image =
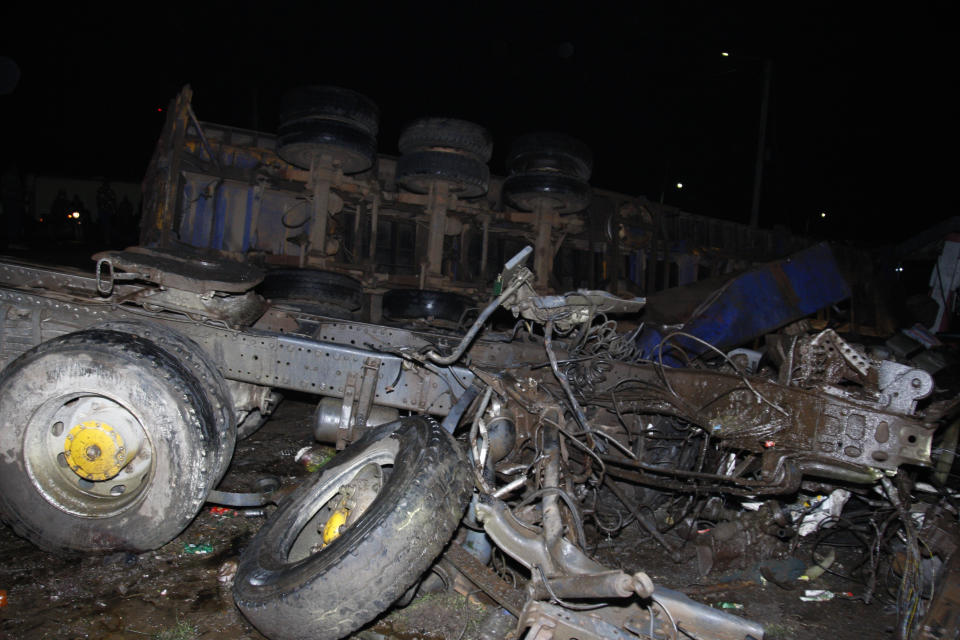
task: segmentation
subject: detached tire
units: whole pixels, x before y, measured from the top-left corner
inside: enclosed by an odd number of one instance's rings
[[[51,552],[147,551],[175,539],[200,510],[209,489],[210,477],[216,473],[218,443],[214,415],[203,386],[179,359],[142,337],[109,330],[89,330],[71,334],[40,344],[13,361],[0,376],[0,493],[0,514],[15,532]]]
[[[468,501],[472,484],[465,456],[450,435],[430,418],[412,417],[371,429],[291,494],[255,536],[241,558],[234,588],[236,604],[256,628],[273,640],[330,640],[346,636],[383,612],[411,586],[441,552],[457,526]],[[357,479],[392,464],[389,477],[380,470],[382,482],[375,496],[352,522],[324,547],[320,533],[327,525],[332,503],[345,494],[358,501]]]

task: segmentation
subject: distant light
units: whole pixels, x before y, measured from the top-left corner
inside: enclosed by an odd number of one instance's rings
[[[731,55],[727,52],[723,52],[720,54],[724,57],[728,57]]]
[[[159,113],[163,112],[163,109],[159,107],[155,110]]]
[[[676,188],[678,189],[682,189],[683,187],[683,183],[679,182],[676,184]]]
[[[80,213],[77,211],[75,211],[68,215],[68,218],[78,219],[80,217]]]
[[[827,214],[825,213],[827,212],[821,212],[820,215],[821,218],[825,218]]]
[[[895,271],[899,273],[899,272],[903,272],[903,270],[904,270],[902,266],[897,266],[895,269]]]

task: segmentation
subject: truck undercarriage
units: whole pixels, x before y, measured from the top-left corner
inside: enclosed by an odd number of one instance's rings
[[[256,430],[286,391],[317,397],[314,436],[342,452],[301,485],[257,499],[279,506],[243,554],[235,588],[238,606],[269,638],[343,637],[375,617],[432,573],[459,574],[519,619],[514,633],[529,638],[761,638],[763,626],[695,602],[653,581],[638,567],[626,572],[601,565],[588,554],[585,528],[611,533],[636,523],[673,555],[680,539],[693,540],[704,574],[735,556],[791,544],[812,509],[790,510],[801,494],[842,490],[883,506],[884,528],[899,535],[902,621],[901,637],[935,637],[937,603],[918,589],[923,556],[949,561],[953,548],[930,537],[934,516],[952,508],[948,498],[927,505],[925,521],[914,516],[911,480],[903,469],[931,467],[934,433],[956,403],[935,398],[932,375],[909,365],[873,358],[832,331],[771,337],[762,369],[753,373],[736,358],[681,330],[663,335],[652,358],[638,351],[636,314],[645,303],[590,290],[541,297],[523,251],[507,263],[493,297],[468,326],[437,332],[327,318],[266,300],[256,292],[264,274],[255,268],[198,255],[136,249],[98,254],[95,275],[8,261],[0,263],[0,472],[2,517],[17,533],[55,552],[146,551],[168,542],[190,523],[205,501],[243,499],[216,491],[238,440]],[[516,564],[524,583],[510,585],[488,565],[492,546]]]

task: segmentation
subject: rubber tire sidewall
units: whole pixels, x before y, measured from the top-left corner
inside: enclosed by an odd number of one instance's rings
[[[310,169],[312,156],[320,154],[328,154],[334,163],[346,174],[358,173],[367,170],[374,165],[376,158],[376,138],[365,131],[349,123],[319,118],[302,120],[282,125],[278,130],[278,155],[289,163],[304,169]]]
[[[511,174],[526,173],[526,168],[532,160],[534,164],[549,163],[550,159],[554,159],[555,168],[561,170],[566,174],[584,181],[589,181],[593,168],[593,155],[588,146],[578,139],[559,132],[536,132],[523,135],[514,140],[508,153],[506,167]]]
[[[429,193],[432,182],[447,182],[451,191],[466,199],[482,196],[488,192],[490,174],[488,166],[470,155],[447,151],[430,150],[414,152],[404,155],[396,162],[396,180],[405,188],[415,193]]]
[[[451,118],[430,117],[416,120],[405,127],[399,136],[398,149],[402,155],[422,151],[449,148],[470,154],[484,164],[490,161],[493,149],[493,141],[490,132],[481,125],[469,121]]]
[[[558,174],[540,173],[515,174],[506,179],[502,187],[502,195],[510,205],[520,210],[535,210],[535,200],[542,200],[550,205],[559,214],[577,213],[588,208],[591,200],[592,194],[589,184],[575,178]]]
[[[392,289],[383,294],[382,309],[384,318],[393,321],[426,320],[430,318],[437,320],[446,321],[455,325],[460,322],[465,312],[469,309],[477,307],[477,303],[465,296],[449,292],[414,289]]]
[[[204,503],[215,437],[204,412],[199,383],[173,357],[142,338],[112,331],[89,330],[63,336],[32,348],[8,366],[0,377],[0,513],[15,532],[51,552],[103,552],[125,550],[138,552],[157,548],[175,538],[191,521]],[[130,409],[147,428],[153,451],[152,469],[142,494],[119,513],[103,517],[83,517],[68,513],[48,502],[28,477],[23,447],[26,424],[22,417],[34,415],[49,399],[79,393],[100,394],[114,399]]]
[[[209,474],[207,484],[210,489],[216,486],[226,473],[232,459],[238,437],[237,430],[238,426],[233,404],[233,400],[225,380],[215,363],[196,342],[172,329],[153,322],[133,320],[118,320],[104,323],[93,328],[105,329],[122,332],[142,337],[149,340],[176,358],[193,374],[206,390],[205,400],[209,403],[215,432],[218,436],[216,454],[215,473]]]
[[[417,580],[444,548],[456,528],[470,496],[472,484],[465,456],[453,438],[431,418],[413,417],[371,429],[297,489],[259,531],[241,557],[234,588],[235,602],[255,627],[273,640],[324,640],[344,637],[382,613]],[[364,514],[325,549],[294,564],[286,561],[288,545],[295,539],[294,524],[302,511],[315,512],[318,491],[337,468],[351,463],[364,453],[368,445],[382,438],[396,438],[399,442],[393,471],[380,493]],[[259,584],[250,582],[255,576]]]
[[[282,96],[279,120],[283,125],[314,118],[333,119],[354,125],[374,137],[378,134],[379,108],[370,98],[353,90],[327,85],[311,85],[293,88]]]

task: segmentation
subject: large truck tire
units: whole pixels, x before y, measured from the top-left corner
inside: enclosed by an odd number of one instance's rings
[[[429,117],[416,120],[406,126],[399,137],[398,146],[400,153],[404,155],[421,151],[442,150],[461,152],[470,154],[483,163],[490,162],[493,149],[493,141],[490,132],[481,125],[460,119],[437,117]]]
[[[589,184],[576,178],[560,174],[537,173],[511,175],[503,183],[502,194],[509,204],[523,211],[533,211],[542,206],[549,210],[554,210],[561,214],[577,213],[589,207],[592,195]]]
[[[472,322],[478,313],[470,313],[471,310],[477,310],[478,304],[466,296],[450,292],[413,289],[394,289],[386,292],[383,296],[382,304],[383,316],[386,320],[394,321],[399,323],[422,322],[446,329],[462,329],[462,325],[468,317]],[[405,324],[416,328],[416,324]]]
[[[216,486],[225,474],[231,462],[238,436],[238,423],[234,408],[233,400],[226,382],[215,363],[196,342],[172,329],[154,322],[133,320],[117,320],[104,323],[93,328],[118,331],[147,339],[177,358],[197,379],[203,388],[212,411],[214,430],[218,437],[215,453],[214,473],[209,475],[208,482],[211,489]]]
[[[362,311],[364,296],[362,285],[358,280],[335,272],[313,269],[282,268],[268,271],[263,281],[257,288],[257,292],[275,304],[294,307],[306,313],[344,319],[357,319],[358,314]]]
[[[218,436],[213,411],[203,385],[181,360],[145,338],[111,330],[88,330],[62,336],[33,347],[5,368],[0,377],[0,516],[20,535],[51,552],[103,552],[125,550],[140,552],[156,548],[175,538],[193,519],[204,503],[217,463]]]
[[[288,162],[306,170],[317,162],[341,169],[346,175],[368,170],[376,161],[376,139],[379,121],[379,111],[374,101],[352,90],[332,86],[316,85],[295,88],[285,94],[282,101],[278,131],[278,154]]]
[[[310,169],[315,161],[329,162],[347,174],[359,173],[368,169],[376,162],[376,138],[368,133],[351,124],[334,120],[314,119],[281,124],[278,130],[278,154],[289,163],[304,169]]]
[[[379,116],[379,109],[371,99],[353,90],[329,85],[311,85],[291,89],[282,97],[279,118],[281,122],[288,123],[317,119],[332,120],[348,123],[364,131],[370,136],[375,138],[378,132]]]
[[[405,188],[416,193],[428,193],[432,184],[436,182],[446,182],[451,192],[463,198],[474,198],[487,193],[490,174],[488,166],[470,155],[436,150],[432,151],[419,151],[403,155],[396,163],[396,179]]]
[[[460,520],[470,496],[472,484],[466,459],[456,442],[432,418],[412,417],[371,429],[292,493],[251,541],[241,558],[234,587],[235,603],[256,628],[273,640],[328,640],[345,637],[387,609],[420,577],[447,544]],[[347,499],[354,501],[344,520],[334,520]]]
[[[509,151],[506,165],[511,175],[542,172],[559,173],[573,177],[585,182],[590,179],[593,167],[593,155],[588,146],[580,140],[559,132],[535,132],[520,136],[512,144]]]

